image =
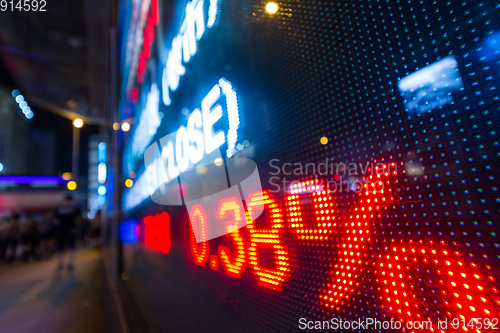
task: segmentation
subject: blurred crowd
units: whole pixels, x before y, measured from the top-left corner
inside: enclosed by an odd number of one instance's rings
[[[48,211],[29,214],[14,214],[9,217],[0,220],[0,264],[5,263],[11,263],[17,260],[27,261],[31,259],[37,260],[55,254],[58,250],[58,230],[60,223],[57,210],[46,210]],[[80,214],[76,224],[68,231],[72,234],[77,245],[84,246],[100,246],[101,224],[101,216],[99,211],[91,221]]]

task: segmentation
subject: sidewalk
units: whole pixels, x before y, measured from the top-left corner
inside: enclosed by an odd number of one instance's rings
[[[0,333],[29,333],[33,332],[42,333],[98,333],[111,331],[110,326],[113,320],[108,310],[110,306],[108,301],[106,284],[99,250],[84,249],[77,252],[75,259],[75,269],[71,274],[66,270],[60,272],[56,271],[57,263],[56,257],[39,262],[15,265],[11,267],[4,265],[0,268]]]

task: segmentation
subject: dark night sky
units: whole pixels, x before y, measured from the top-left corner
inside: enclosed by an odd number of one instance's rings
[[[32,107],[34,115],[30,123],[30,129],[39,129],[53,132],[56,136],[56,145],[55,149],[56,153],[55,160],[55,168],[56,174],[61,174],[65,172],[71,172],[72,160],[72,134],[73,128],[72,121],[50,112],[36,107]],[[87,175],[88,155],[88,139],[90,135],[98,133],[98,127],[94,126],[84,125],[80,130],[80,167],[79,165],[80,174],[85,177]]]
[[[29,103],[29,96],[25,96],[27,101],[34,113],[34,117],[29,121],[29,129],[35,129],[53,132],[56,136],[55,159],[55,175],[59,175],[65,172],[70,172],[72,163],[72,121]],[[99,129],[97,126],[84,125],[81,130],[80,139],[80,165],[79,167],[80,173],[83,177],[87,177],[88,153],[88,139],[90,135],[98,133]],[[17,88],[16,84],[12,77],[0,60],[0,87],[10,91]]]

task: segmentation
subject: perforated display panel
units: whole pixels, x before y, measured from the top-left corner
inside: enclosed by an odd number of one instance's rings
[[[126,208],[128,213],[139,220],[139,244],[125,246],[126,282],[139,305],[161,331],[288,332],[292,331],[385,332],[486,332],[500,329],[499,265],[500,261],[500,202],[498,172],[500,165],[500,91],[500,1],[376,1],[360,0],[276,2],[278,12],[270,14],[267,1],[204,0],[203,7],[205,30],[196,43],[196,52],[181,62],[185,70],[175,90],[169,89],[170,104],[165,104],[164,71],[173,39],[182,29],[187,1],[159,1],[159,22],[143,82],[132,85],[144,97],[155,82],[162,93],[158,109],[163,117],[151,143],[185,125],[189,116],[221,78],[229,82],[237,98],[239,121],[234,156],[256,161],[264,190],[242,204],[230,196],[222,200],[213,216],[229,226],[229,235],[197,243],[193,231],[207,230],[210,211],[202,206],[191,207],[192,227],[185,207],[158,206],[148,198]],[[133,102],[132,92],[123,89],[122,98],[123,113],[133,108],[137,119],[146,97]],[[144,170],[144,161],[139,158],[130,164],[139,176]],[[252,223],[253,209],[264,203],[265,213]],[[221,102],[223,118],[231,117],[229,102]],[[213,128],[229,134],[230,126],[222,121]],[[240,229],[230,227],[249,217],[250,224]],[[221,150],[231,149],[226,141]]]

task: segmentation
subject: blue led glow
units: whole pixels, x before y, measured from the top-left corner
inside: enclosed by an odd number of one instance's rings
[[[98,146],[98,162],[101,163],[105,163],[107,158],[107,148],[105,143],[104,142],[100,142]]]
[[[138,222],[135,220],[126,220],[122,222],[121,221],[119,228],[119,233],[121,241],[126,244],[131,243],[136,243],[138,240],[137,234],[137,230]]]
[[[458,64],[453,56],[448,56],[405,77],[398,82],[398,86],[405,100],[406,111],[416,110],[418,112],[426,112],[449,103],[453,100],[451,93],[464,87],[458,69]]]
[[[173,39],[164,70],[163,69],[162,88],[163,101],[165,105],[171,105],[170,91],[175,92],[179,86],[180,78],[187,72],[183,63],[187,64],[196,53],[198,48],[197,43],[203,36],[205,32],[205,26],[209,28],[213,27],[216,21],[218,0],[211,0],[208,9],[208,18],[205,24],[204,9],[204,0],[192,0],[186,5],[185,16],[178,35]]]
[[[188,116],[187,127],[182,125],[173,133],[160,139],[161,153],[156,143],[149,147],[144,154],[145,160],[145,171],[138,177],[133,186],[125,195],[124,208],[131,209],[137,206],[151,194],[150,187],[157,188],[148,182],[146,175],[151,179],[161,179],[161,183],[167,183],[184,172],[190,169],[207,155],[213,152],[227,142],[228,146],[227,156],[232,157],[236,151],[236,144],[238,140],[238,130],[240,122],[240,118],[237,100],[237,95],[230,82],[222,77],[201,101],[201,111],[197,108]],[[159,150],[157,156],[148,160],[147,154],[150,149]],[[220,126],[224,121],[227,125],[227,134],[222,129],[214,133],[214,127]],[[165,163],[169,179],[163,179],[166,175],[164,168]],[[227,118],[223,118],[223,113],[227,113]],[[228,109],[224,112],[222,105]],[[225,103],[220,103],[225,99]]]

